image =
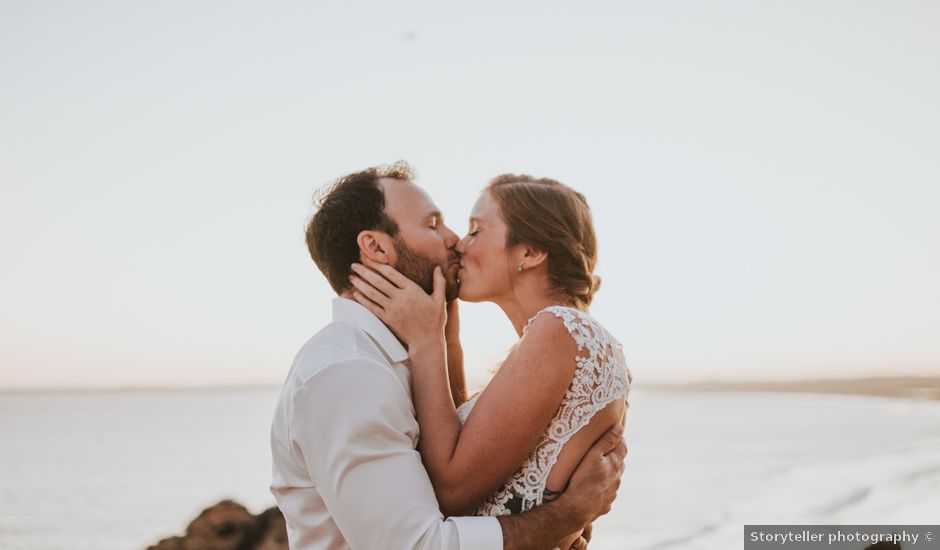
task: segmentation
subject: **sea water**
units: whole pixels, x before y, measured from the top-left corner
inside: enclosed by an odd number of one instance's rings
[[[611,513],[596,522],[591,549],[741,549],[743,524],[800,523],[882,524],[887,523],[936,523],[940,518],[940,403],[869,397],[759,393],[687,393],[637,388],[632,392],[627,431],[629,453],[625,477]],[[278,392],[274,387],[261,389],[0,394],[0,548],[7,550],[140,550],[162,538],[182,532],[200,510],[224,498],[234,498],[256,513],[274,504],[268,489],[270,478],[269,425]]]

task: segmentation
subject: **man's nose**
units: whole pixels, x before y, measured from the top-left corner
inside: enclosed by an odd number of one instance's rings
[[[466,238],[462,239],[460,239],[457,243],[455,247],[455,249],[458,253],[462,255],[465,254],[466,248]]]
[[[445,237],[445,244],[448,249],[453,249],[459,242],[459,237],[451,230],[446,226],[444,227]]]

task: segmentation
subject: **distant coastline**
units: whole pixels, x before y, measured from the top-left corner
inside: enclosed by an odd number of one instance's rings
[[[686,384],[653,384],[643,386],[653,389],[676,391],[739,392],[773,392],[827,394],[858,395],[926,400],[940,400],[940,377],[870,377],[872,378],[802,380],[790,382],[764,382],[760,381],[740,382],[721,382],[717,381]]]
[[[60,387],[42,388],[31,387],[21,388],[0,388],[0,395],[65,394],[121,393],[196,392],[217,392],[240,391],[273,390],[280,389],[280,384],[266,384],[223,385],[213,386],[125,386],[103,387],[87,387],[65,388]]]
[[[767,392],[856,395],[928,400],[940,400],[940,376],[932,377],[907,376],[903,377],[873,377],[849,379],[813,379],[793,381],[710,381],[687,383],[641,383],[637,386],[645,389],[669,391],[730,392]],[[0,388],[0,395],[87,394],[100,393],[149,393],[257,391],[261,390],[276,391],[280,385],[272,384],[246,384],[236,385],[175,387],[171,386],[56,388]]]

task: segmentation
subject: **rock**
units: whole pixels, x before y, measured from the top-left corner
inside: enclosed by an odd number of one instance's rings
[[[280,510],[276,507],[272,507],[262,513],[259,517],[264,527],[261,531],[261,535],[257,544],[254,550],[288,550],[288,544],[286,522]]]
[[[286,524],[278,508],[273,507],[258,515],[251,514],[245,507],[231,500],[224,500],[200,513],[198,517],[189,524],[184,535],[167,538],[148,548],[148,550],[288,550]]]

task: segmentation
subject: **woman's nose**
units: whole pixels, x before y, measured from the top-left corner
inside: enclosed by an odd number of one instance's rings
[[[464,238],[459,240],[456,245],[455,249],[458,253],[463,254],[465,253],[466,249],[466,242],[467,238],[466,237]]]

